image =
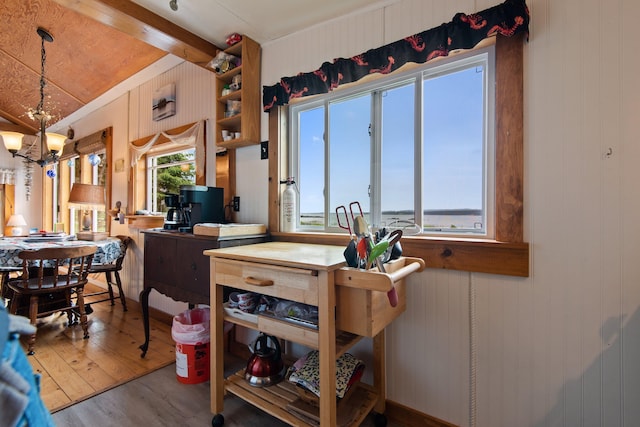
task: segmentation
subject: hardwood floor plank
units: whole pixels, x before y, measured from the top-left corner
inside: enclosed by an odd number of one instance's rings
[[[90,338],[84,340],[81,325],[67,326],[67,316],[58,314],[39,320],[35,352],[29,359],[34,371],[41,374],[41,395],[46,406],[53,412],[78,402],[166,366],[175,362],[175,344],[171,338],[171,325],[151,319],[150,328],[152,343],[144,359],[140,357],[139,345],[144,341],[142,317],[139,306],[136,302],[128,302],[129,311],[124,312],[118,300],[116,305],[111,306],[109,301],[91,304],[93,311],[88,317]],[[97,297],[87,298],[87,303],[94,301]],[[26,340],[22,339],[22,345],[26,349]]]

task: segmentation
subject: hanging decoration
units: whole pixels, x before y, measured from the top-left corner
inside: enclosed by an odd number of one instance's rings
[[[24,173],[24,177],[25,197],[26,201],[30,201],[31,191],[33,183],[33,176],[34,162],[33,162],[27,158],[23,158]],[[28,146],[25,150],[25,155],[28,157],[33,158],[37,149],[36,142],[38,139],[34,138],[33,143]]]
[[[339,58],[331,62],[326,62],[316,71],[304,73],[291,77],[284,77],[275,85],[263,87],[263,106],[266,113],[275,106],[288,104],[291,99],[330,92],[340,85],[357,81],[370,74],[388,74],[408,63],[424,63],[435,58],[448,56],[451,51],[472,48],[485,39],[498,34],[509,37],[521,33],[528,34],[529,13],[525,0],[508,0],[501,4],[474,14],[457,13],[452,21],[386,45],[349,58]]]
[[[101,159],[100,156],[93,153],[88,156],[89,163],[93,166],[97,166],[101,163]]]
[[[51,178],[52,179],[56,177],[56,171],[53,169],[48,169],[46,172],[47,177]]]

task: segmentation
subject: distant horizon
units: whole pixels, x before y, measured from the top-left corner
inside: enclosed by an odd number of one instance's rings
[[[466,208],[460,208],[458,209],[426,209],[422,211],[424,215],[482,215],[482,209]],[[387,210],[382,212],[383,215],[390,215],[394,214],[399,215],[407,215],[415,213],[412,209],[406,209],[404,210]],[[300,215],[303,216],[308,215],[321,216],[325,215],[321,212],[312,212],[302,213],[301,211]],[[366,215],[370,212],[362,212]]]

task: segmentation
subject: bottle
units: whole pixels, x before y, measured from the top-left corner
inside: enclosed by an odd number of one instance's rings
[[[286,187],[282,195],[283,222],[281,229],[282,232],[294,232],[296,228],[296,217],[297,195],[294,186],[295,182],[293,177],[288,177],[285,181],[281,181],[281,183],[285,183]]]

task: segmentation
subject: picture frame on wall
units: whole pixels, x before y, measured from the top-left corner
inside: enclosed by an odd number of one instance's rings
[[[152,117],[155,122],[172,116],[176,114],[176,100],[175,85],[174,83],[170,83],[154,91],[152,106]]]

